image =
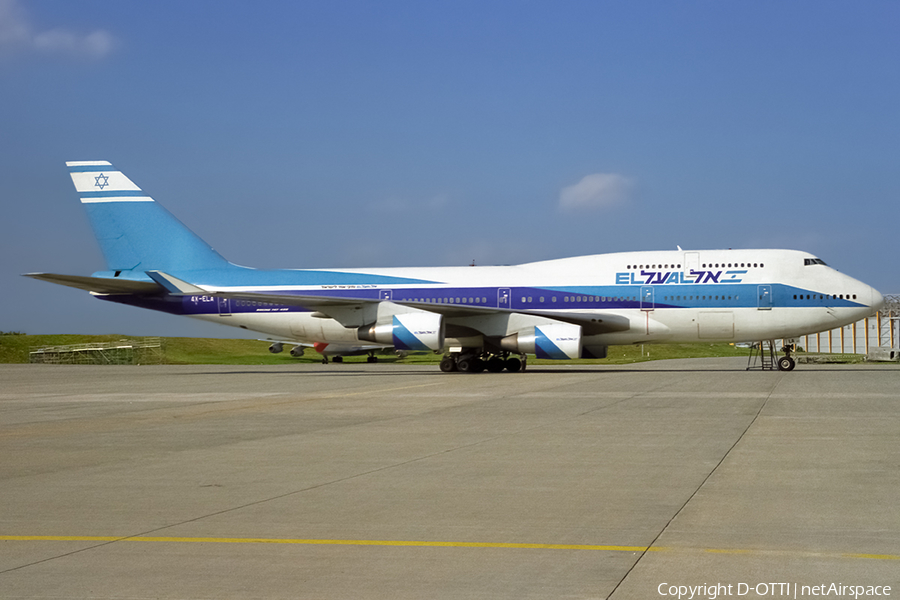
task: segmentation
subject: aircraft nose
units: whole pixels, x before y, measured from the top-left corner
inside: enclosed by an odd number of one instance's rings
[[[870,288],[871,294],[871,298],[870,307],[875,311],[879,311],[884,305],[885,301],[883,295],[874,288]]]

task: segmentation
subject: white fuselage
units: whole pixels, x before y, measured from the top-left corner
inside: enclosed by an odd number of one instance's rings
[[[478,337],[504,337],[529,326],[555,321],[555,315],[597,315],[619,323],[615,330],[592,332],[586,327],[583,344],[601,346],[640,343],[719,341],[735,342],[794,337],[838,327],[871,315],[883,302],[880,292],[829,267],[809,253],[789,250],[707,250],[703,251],[655,251],[606,254],[537,262],[514,266],[319,270],[276,273],[316,274],[319,281],[305,285],[264,283],[263,271],[251,285],[223,284],[212,277],[199,285],[209,291],[319,294],[384,299],[406,311],[428,311],[430,306],[440,309],[448,328],[447,345],[478,345]],[[216,311],[192,316],[243,327],[287,339],[312,342],[360,342],[353,322],[335,320],[315,312],[290,310],[273,304],[262,306],[235,301],[229,312]]]

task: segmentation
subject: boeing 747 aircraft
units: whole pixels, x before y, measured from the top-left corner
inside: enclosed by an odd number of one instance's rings
[[[108,266],[90,277],[29,272],[30,277],[86,290],[100,299],[252,330],[297,343],[393,347],[400,350],[429,350],[446,354],[439,366],[444,372],[523,371],[527,354],[550,359],[604,358],[609,345],[696,342],[739,342],[791,338],[844,326],[874,313],[883,303],[882,295],[870,286],[838,272],[813,255],[795,250],[723,250],[627,252],[576,257],[510,266],[409,268],[261,270],[231,264],[107,161],[67,162],[77,191]],[[795,362],[789,354],[776,360],[779,368],[790,371]]]

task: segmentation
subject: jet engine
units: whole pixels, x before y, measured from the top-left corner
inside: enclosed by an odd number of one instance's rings
[[[564,323],[556,324],[540,325],[526,328],[503,338],[500,343],[502,349],[511,352],[521,354],[535,354],[538,358],[551,359],[575,359],[581,356],[582,341],[581,326]]]
[[[290,351],[291,356],[296,357],[294,358],[300,357],[304,355],[305,349],[303,346],[299,345],[293,347]]]
[[[269,351],[272,353],[281,353],[283,350],[283,344],[278,342],[274,343],[269,346]]]
[[[410,313],[390,315],[382,322],[367,326],[359,327],[358,332],[358,339],[377,343],[391,345],[398,350],[442,350],[444,343],[444,327],[441,315],[425,312]]]

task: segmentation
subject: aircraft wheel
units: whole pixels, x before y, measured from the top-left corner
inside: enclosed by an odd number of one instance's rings
[[[332,358],[332,362],[335,363],[342,363],[343,361],[343,356],[335,356]]]
[[[367,363],[374,363],[378,362],[378,358],[379,357],[370,355],[370,356],[367,357]]]
[[[451,357],[444,357],[440,363],[440,367],[441,371],[446,373],[453,372],[457,371],[457,362]]]
[[[487,370],[492,373],[497,373],[502,372],[505,367],[505,362],[502,358],[497,356],[493,356],[487,361],[486,366]]]
[[[520,359],[513,357],[511,357],[505,360],[505,367],[508,372],[520,372],[522,369],[522,363]]]
[[[795,366],[795,362],[792,358],[788,356],[780,357],[777,362],[779,370],[785,371],[789,371],[793,370]]]
[[[457,361],[457,367],[460,372],[469,373],[476,372],[474,363],[475,359],[466,358],[462,358]]]

